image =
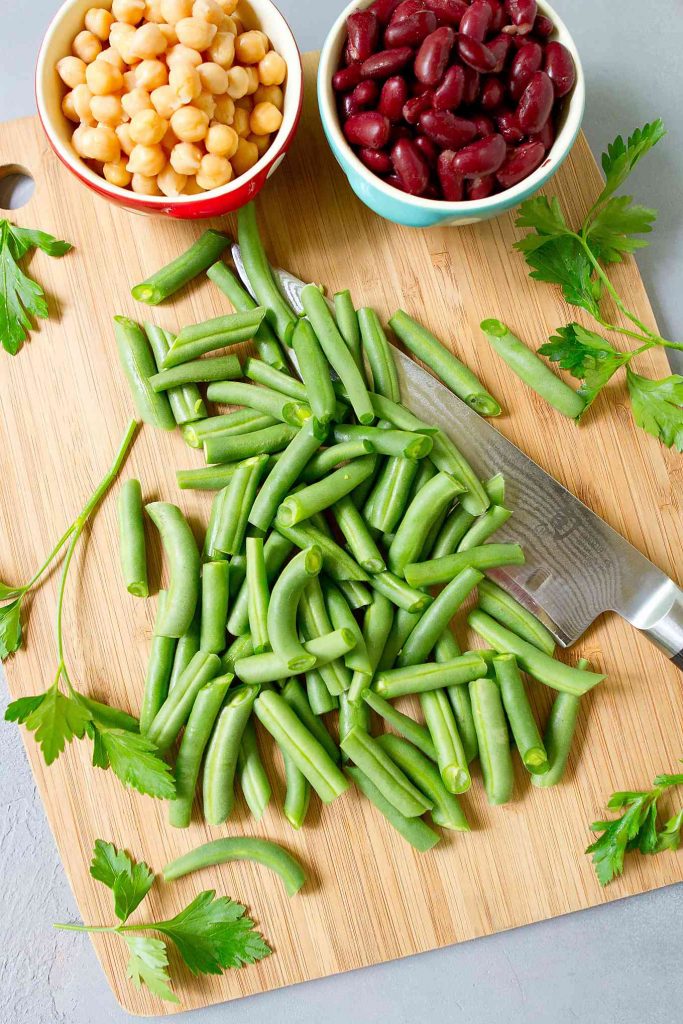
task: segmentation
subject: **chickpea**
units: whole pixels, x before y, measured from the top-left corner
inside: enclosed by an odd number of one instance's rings
[[[194,100],[194,106],[205,113],[209,120],[210,121],[213,117],[215,112],[216,102],[213,96],[207,92],[203,92]]]
[[[223,18],[223,11],[220,5],[214,0],[195,0],[192,9],[192,16],[208,22],[218,26]]]
[[[173,88],[169,85],[165,85],[154,90],[151,94],[150,98],[154,108],[159,115],[169,121],[174,112],[181,107],[182,101]]]
[[[70,91],[65,94],[62,100],[61,108],[64,115],[67,119],[78,124],[80,122],[80,118],[75,108],[73,97],[73,92]]]
[[[126,66],[120,54],[117,50],[110,46],[102,50],[97,59],[105,61],[109,63],[123,73]]]
[[[259,154],[256,145],[243,138],[240,138],[237,151],[231,160],[232,167],[236,176],[242,175],[255,165],[259,158]]]
[[[72,145],[77,155],[85,159],[86,154],[84,147],[84,137],[90,129],[86,124],[80,124],[73,132],[71,140]]]
[[[212,154],[206,154],[201,161],[200,168],[196,176],[197,183],[204,189],[208,190],[221,187],[229,182],[233,175],[233,169],[230,163],[226,158]]]
[[[102,49],[102,45],[99,39],[91,32],[84,30],[77,35],[73,41],[72,46],[72,52],[86,64],[92,63],[97,57]]]
[[[130,136],[136,144],[142,144],[146,146],[152,146],[161,142],[168,128],[168,122],[153,109],[139,111],[131,118],[130,127]]]
[[[165,21],[170,24],[174,25],[179,21],[192,16],[193,0],[161,0],[160,7]]]
[[[141,87],[151,93],[155,89],[167,84],[168,80],[168,69],[166,65],[163,61],[156,59],[146,59],[136,66],[135,73],[137,86]]]
[[[240,107],[236,107],[232,126],[238,136],[245,138],[250,132],[250,115],[248,111]]]
[[[112,25],[109,40],[111,47],[118,51],[124,62],[129,65],[134,65],[140,60],[133,54],[131,46],[136,30],[133,26],[125,23],[117,22]]]
[[[146,176],[139,173],[134,173],[131,182],[131,189],[136,193],[149,196],[159,196],[161,193],[158,187],[156,177],[152,176]]]
[[[246,64],[255,64],[261,61],[266,55],[266,45],[261,33],[257,31],[252,30],[240,33],[237,37],[235,43],[236,56],[241,63]]]
[[[102,169],[103,175],[107,181],[111,184],[121,188],[125,188],[131,183],[132,175],[127,171],[124,159],[116,162],[105,163]]]
[[[93,34],[103,42],[107,41],[114,18],[110,11],[100,8],[91,8],[86,12],[84,21],[86,29]]]
[[[163,14],[161,12],[161,0],[146,0],[145,7],[145,13],[144,18],[146,22],[160,24],[165,21]]]
[[[131,153],[135,145],[130,135],[130,124],[121,124],[115,128],[115,132],[119,141],[122,150],[128,157]]]
[[[90,90],[86,84],[77,85],[72,94],[72,100],[74,108],[80,119],[85,124],[92,125],[94,121],[91,111],[90,104],[93,96]]]
[[[173,149],[179,142],[178,138],[169,126],[161,142],[161,144],[165,152],[170,155],[170,154]]]
[[[227,96],[220,96],[217,101],[214,113],[214,120],[222,124],[231,125],[234,117],[235,109],[235,104],[231,97]]]
[[[237,27],[233,17],[224,14],[220,23],[218,26],[219,32],[228,33],[236,37],[237,33]]]
[[[83,132],[82,141],[82,147],[86,158],[100,161],[104,163],[116,163],[120,158],[120,142],[112,127],[102,125],[94,127],[89,127]]]
[[[117,92],[123,88],[123,77],[121,72],[107,61],[95,60],[86,67],[86,82],[93,95],[102,96]]]
[[[171,70],[176,65],[182,63],[191,65],[197,68],[202,62],[202,55],[196,50],[179,43],[167,51],[166,58],[168,66]]]
[[[71,89],[72,89],[86,81],[86,64],[79,57],[71,56],[66,56],[57,62],[56,69],[63,82]]]
[[[116,21],[126,23],[135,26],[142,20],[145,12],[145,0],[113,0],[112,7],[112,13]]]
[[[231,17],[233,22],[235,35],[239,35],[245,31],[245,27],[243,21],[238,15],[233,13],[230,17]]]
[[[286,64],[283,58],[275,51],[271,49],[258,64],[258,70],[259,80],[262,85],[268,86],[275,85],[279,86],[283,83],[286,76]]]
[[[255,103],[267,102],[271,103],[281,111],[283,110],[284,102],[284,95],[282,89],[277,86],[268,86],[260,85],[254,94],[253,97]]]
[[[259,155],[259,159],[269,149],[272,139],[270,135],[250,135],[246,137],[248,142],[256,145]]]
[[[150,60],[165,52],[167,48],[167,40],[157,24],[151,23],[147,23],[139,27],[136,31],[131,42],[131,52],[136,56],[144,60]]]
[[[215,96],[226,93],[228,85],[228,75],[226,70],[218,64],[214,62],[205,62],[197,68],[202,87],[206,91]]]
[[[152,145],[136,144],[133,149],[128,159],[127,168],[131,173],[137,173],[152,177],[160,173],[167,161],[166,153],[159,144]]]
[[[168,197],[174,197],[179,195],[183,192],[187,180],[186,176],[176,172],[169,163],[157,177],[157,184],[162,193]]]
[[[152,106],[149,93],[143,89],[138,87],[130,92],[122,96],[122,106],[131,119],[140,111],[150,109]]]
[[[220,31],[216,35],[211,45],[208,49],[208,55],[213,62],[227,69],[231,67],[234,61],[235,53],[235,35],[226,32]]]
[[[191,102],[198,97],[202,90],[202,83],[198,72],[196,68],[189,64],[182,63],[174,64],[169,75],[169,84],[176,93],[182,104],[186,104]]]
[[[93,96],[90,102],[90,106],[92,115],[96,121],[114,128],[123,122],[125,115],[120,97],[116,95],[111,94],[109,95],[97,95]]]
[[[283,117],[282,113],[271,103],[264,102],[256,105],[251,113],[249,121],[252,134],[259,135],[267,135],[278,130],[282,123]]]
[[[197,107],[189,105],[181,108],[172,115],[171,126],[176,135],[183,141],[192,142],[198,142],[205,138],[208,128],[209,118],[205,112]]]
[[[135,69],[131,69],[123,73],[123,91],[127,93],[131,92],[138,87],[137,75]]]
[[[232,127],[222,124],[214,124],[209,127],[205,141],[205,145],[208,152],[212,154],[225,157],[229,159],[236,153],[239,142],[239,137]]]
[[[256,91],[260,83],[257,68],[253,66],[249,66],[244,69],[246,71],[248,79],[247,95],[253,95]]]
[[[174,25],[164,23],[160,23],[159,28],[167,41],[168,47],[172,47],[178,43],[178,38]]]
[[[203,154],[201,149],[197,146],[188,142],[179,142],[172,150],[169,157],[171,166],[177,173],[185,175],[195,175],[199,169]]]
[[[253,96],[247,95],[235,101],[235,107],[240,108],[250,113],[254,105]]]
[[[203,193],[204,190],[198,185],[194,176],[188,176],[187,181],[184,192],[185,195],[195,195]]]
[[[245,68],[237,66],[229,69],[227,73],[228,75],[228,85],[227,92],[230,97],[235,100],[239,99],[247,94],[250,81]]]
[[[196,50],[202,51],[208,48],[211,44],[217,31],[216,26],[197,18],[191,17],[183,19],[176,23],[176,30],[180,43]]]
[[[225,15],[232,15],[236,10],[239,4],[239,0],[218,0],[220,6]]]

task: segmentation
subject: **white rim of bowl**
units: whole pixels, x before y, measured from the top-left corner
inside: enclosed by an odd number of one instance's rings
[[[500,193],[483,199],[455,201],[428,199],[404,193],[388,184],[364,165],[346,140],[340,126],[331,76],[338,69],[346,20],[351,12],[368,7],[373,0],[353,0],[340,14],[327,35],[321,54],[318,75],[318,95],[323,111],[325,129],[333,136],[335,144],[343,151],[356,172],[381,193],[389,198],[414,208],[427,211],[472,214],[501,206],[507,206],[518,197],[522,198],[536,187],[540,188],[550,172],[568,153],[578,134],[585,109],[585,79],[582,64],[574,41],[565,24],[552,6],[544,0],[538,2],[539,11],[552,19],[556,30],[553,37],[569,49],[576,65],[576,83],[570,96],[561,130],[541,165],[525,179]]]
[[[45,101],[44,83],[47,63],[55,36],[65,14],[83,0],[66,0],[51,20],[40,47],[36,65],[35,78],[36,101],[41,122],[52,145],[62,160],[81,177],[98,190],[129,204],[139,202],[146,207],[155,206],[166,208],[170,204],[188,206],[237,192],[282,155],[282,148],[292,134],[303,96],[303,71],[300,52],[291,28],[277,6],[270,0],[248,0],[257,18],[259,7],[270,7],[281,24],[282,39],[277,41],[287,65],[287,77],[285,91],[285,107],[283,121],[270,147],[249,171],[221,187],[192,195],[180,195],[175,197],[139,195],[131,190],[113,185],[90,168],[55,132]],[[112,0],[99,0],[101,6],[111,7]],[[295,95],[288,105],[287,96],[290,92]]]

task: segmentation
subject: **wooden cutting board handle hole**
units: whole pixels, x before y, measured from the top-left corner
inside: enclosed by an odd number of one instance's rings
[[[0,210],[8,211],[18,209],[28,204],[35,191],[35,181],[29,170],[18,164],[6,164],[0,166]]]

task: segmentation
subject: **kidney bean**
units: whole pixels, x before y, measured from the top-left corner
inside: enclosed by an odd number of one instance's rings
[[[493,75],[489,75],[485,80],[481,90],[480,101],[482,108],[487,111],[495,111],[502,105],[505,95],[505,88],[501,79]]]
[[[379,32],[379,23],[374,13],[370,10],[357,11],[348,16],[346,23],[347,27],[349,51],[353,60],[364,61],[374,53],[377,47]]]
[[[404,18],[412,15],[415,13],[426,9],[425,0],[402,0],[395,9],[391,16],[389,23],[391,25],[395,24]]]
[[[524,137],[524,133],[521,129],[515,112],[511,111],[506,111],[496,117],[496,124],[499,132],[508,144],[516,144],[522,141]]]
[[[415,58],[414,67],[414,73],[418,80],[428,85],[435,86],[443,76],[456,38],[453,29],[447,26],[443,26],[430,33],[423,41]]]
[[[543,38],[547,38],[551,36],[554,30],[554,25],[551,19],[545,15],[538,14],[534,23],[533,31],[536,36]]]
[[[430,88],[424,92],[407,100],[403,107],[402,112],[403,118],[408,124],[413,125],[417,124],[422,113],[430,109],[433,104],[433,93]]]
[[[359,108],[353,98],[352,91],[343,95],[340,99],[340,111],[343,120],[347,120],[351,116],[359,111]]]
[[[495,133],[495,126],[493,120],[489,117],[482,114],[473,115],[472,120],[475,126],[477,138],[481,138]]]
[[[344,48],[343,53],[343,63],[347,66],[353,63],[350,45],[347,37]]]
[[[461,35],[458,40],[458,52],[460,57],[465,63],[476,71],[484,73],[493,71],[498,62],[497,58],[493,52],[483,43],[469,37]]]
[[[506,20],[506,15],[502,3],[498,2],[498,0],[487,0],[492,11],[492,17],[489,30],[492,32],[500,32]]]
[[[512,45],[512,37],[508,34],[501,32],[492,39],[486,44],[496,58],[496,66],[492,69],[494,73],[499,73],[503,70],[507,57]]]
[[[463,99],[463,104],[469,106],[474,105],[479,97],[480,91],[481,81],[479,73],[469,66],[465,66],[463,70],[465,74],[465,85]]]
[[[406,124],[402,123],[392,125],[389,139],[390,145],[403,138],[413,138],[413,130]]]
[[[425,0],[426,6],[435,13],[440,24],[458,27],[461,21],[462,17],[468,9],[468,3],[463,0]]]
[[[427,9],[403,18],[397,22],[391,22],[385,31],[384,42],[386,47],[395,47],[407,45],[415,46],[419,44],[432,32],[437,28],[437,19],[435,14]]]
[[[438,150],[434,143],[425,135],[419,134],[415,136],[413,141],[430,165],[435,165],[438,157]]]
[[[361,80],[361,65],[358,61],[350,64],[346,67],[339,70],[335,73],[332,79],[333,90],[340,92],[344,92],[355,87]]]
[[[413,50],[409,47],[399,47],[401,48],[382,50],[369,57],[362,63],[361,72],[363,78],[386,78],[396,74],[413,58]]]
[[[374,107],[379,97],[379,87],[376,81],[370,79],[366,79],[357,85],[351,94],[351,98],[357,109],[369,107]]]
[[[381,176],[389,174],[392,169],[392,164],[389,156],[386,151],[366,148],[360,148],[357,153],[358,157],[368,169]]]
[[[368,111],[361,112],[352,114],[344,124],[343,129],[347,141],[354,145],[372,149],[381,149],[388,143],[390,131],[390,123],[388,119],[378,112]]]
[[[511,64],[509,86],[510,94],[515,101],[519,100],[533,74],[541,68],[543,61],[543,51],[540,45],[534,42],[526,42],[517,52]]]
[[[367,9],[374,14],[380,24],[387,24],[396,7],[398,6],[399,0],[374,0]]]
[[[407,192],[414,195],[422,195],[429,181],[429,165],[419,149],[411,139],[401,139],[393,146],[390,156],[395,171],[402,181]]]
[[[524,34],[530,32],[532,28],[537,15],[537,5],[536,0],[505,0],[505,11],[510,17],[519,34]]]
[[[496,174],[497,180],[504,189],[511,187],[527,177],[540,165],[544,158],[545,152],[543,145],[539,142],[525,142],[509,152],[503,164]]]
[[[458,65],[452,65],[446,72],[434,93],[433,107],[437,110],[454,110],[459,107],[463,100],[465,85],[465,76],[463,68]]]
[[[546,152],[550,150],[555,140],[555,128],[552,117],[549,117],[542,129],[539,133],[534,134],[529,137],[529,141],[537,141],[542,143]]]
[[[457,202],[463,200],[464,188],[463,178],[458,175],[453,166],[453,162],[456,155],[452,150],[446,149],[441,152],[437,161],[437,174],[444,198],[449,201]]]
[[[421,130],[438,145],[450,149],[458,149],[472,140],[476,134],[476,127],[472,121],[457,116],[448,111],[440,111],[428,110],[421,114],[418,122]]]
[[[385,178],[386,183],[399,190],[406,193],[406,189],[400,177],[396,174],[392,174]]]
[[[546,72],[538,71],[533,74],[522,95],[517,110],[517,117],[520,127],[525,134],[529,135],[540,132],[550,115],[555,98],[553,85]]]
[[[502,165],[506,159],[507,151],[506,144],[501,134],[491,134],[486,137],[472,143],[459,150],[455,155],[452,161],[452,168],[461,178],[472,178],[495,173]]]
[[[574,86],[576,79],[576,69],[574,60],[570,51],[562,44],[556,41],[552,41],[547,44],[545,51],[545,71],[553,85],[555,97],[559,98],[565,96]]]
[[[474,0],[463,16],[460,23],[459,30],[461,34],[480,42],[483,42],[489,30],[492,18],[492,9],[487,0]]]
[[[393,76],[385,81],[381,91],[377,109],[392,122],[396,122],[401,119],[403,106],[408,97],[408,86],[406,80],[400,76]]]
[[[496,187],[496,179],[495,174],[489,174],[466,181],[466,191],[467,199],[471,200],[484,199],[490,197],[493,193]]]

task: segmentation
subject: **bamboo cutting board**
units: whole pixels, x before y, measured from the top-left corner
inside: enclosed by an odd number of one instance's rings
[[[296,834],[281,815],[282,769],[263,742],[276,797],[259,825],[251,820],[240,798],[228,825],[211,830],[196,818],[188,831],[171,831],[163,804],[124,790],[113,775],[90,767],[90,743],[73,743],[49,770],[30,736],[25,746],[81,912],[90,923],[112,922],[111,894],[89,877],[88,864],[95,837],[111,840],[159,870],[168,860],[213,837],[244,833],[279,840],[306,864],[311,878],[300,895],[288,900],[278,879],[257,866],[239,863],[154,888],[137,915],[174,914],[202,889],[212,887],[245,903],[275,952],[262,963],[215,978],[192,979],[172,955],[174,986],[188,1009],[439,947],[683,880],[683,855],[631,856],[624,877],[603,891],[583,850],[589,840],[588,823],[601,816],[613,788],[644,788],[658,771],[671,770],[682,753],[683,689],[680,673],[644,639],[615,616],[605,617],[576,645],[610,677],[585,699],[567,778],[556,790],[536,791],[518,769],[514,802],[503,808],[488,808],[479,777],[463,800],[474,831],[469,835],[448,834],[435,850],[422,856],[411,850],[368,803],[352,791],[324,810],[315,800],[304,829]],[[510,216],[472,228],[413,231],[382,222],[355,199],[327,149],[317,118],[313,54],[307,58],[307,105],[295,147],[259,201],[260,223],[271,257],[304,279],[324,282],[331,291],[349,286],[357,304],[374,305],[385,318],[401,305],[447,340],[506,406],[498,428],[676,579],[683,541],[681,460],[632,425],[621,384],[614,385],[579,430],[521,386],[481,339],[477,325],[484,316],[500,316],[532,345],[575,316],[553,287],[529,282],[522,258],[510,250],[516,234]],[[131,216],[85,191],[49,151],[36,118],[3,125],[0,135],[0,165],[23,164],[36,179],[35,196],[12,218],[74,242],[75,250],[60,261],[36,253],[31,268],[50,296],[50,315],[16,358],[0,357],[0,579],[26,580],[106,471],[132,410],[131,401],[118,365],[111,327],[113,313],[152,319],[171,329],[228,311],[227,303],[209,281],[198,282],[171,304],[152,311],[130,299],[130,286],[188,247],[204,226]],[[66,599],[66,640],[72,676],[80,689],[136,713],[138,709],[156,602],[129,598],[119,577],[114,487],[78,548]],[[147,500],[162,498],[179,503],[198,531],[207,520],[210,496],[176,490],[175,468],[201,464],[200,453],[187,449],[180,436],[143,428],[123,473],[140,477]],[[25,648],[6,664],[13,697],[43,691],[54,676],[53,616],[58,574],[53,574],[28,604]],[[115,936],[95,936],[96,949],[116,996],[133,1014],[175,1011],[126,981],[124,947]],[[552,185],[575,218],[586,209],[598,186],[598,172],[583,137]],[[635,265],[630,262],[612,271],[619,287],[646,323],[653,315]],[[668,373],[662,352],[642,358],[642,372],[656,377]],[[152,533],[152,587],[161,584],[161,556]],[[532,691],[539,715],[545,716],[552,695],[539,686]]]

